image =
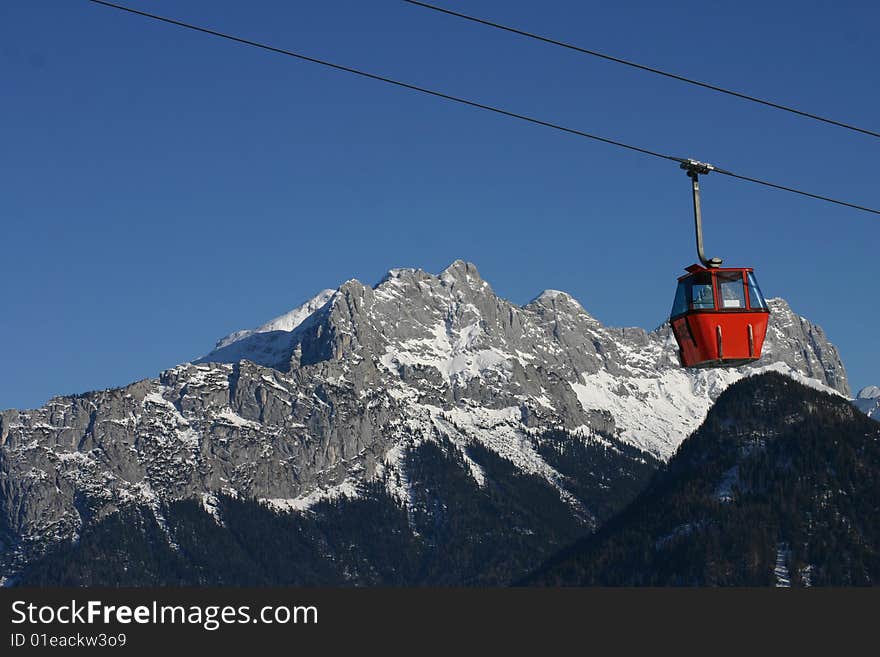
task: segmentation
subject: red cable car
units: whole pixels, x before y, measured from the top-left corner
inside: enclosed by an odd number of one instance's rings
[[[706,268],[695,264],[687,268],[688,275],[680,277],[670,318],[671,326],[680,350],[682,365],[686,367],[736,367],[759,359],[768,324],[769,309],[758,286],[751,268]]]
[[[692,181],[697,249],[701,265],[695,264],[686,268],[687,274],[680,277],[670,317],[670,324],[679,347],[680,359],[683,366],[696,368],[719,367],[736,367],[759,359],[767,329],[770,311],[757,283],[752,268],[721,268],[722,261],[717,258],[706,259],[703,252],[698,175],[708,173],[714,169],[711,165],[688,159],[680,164]]]

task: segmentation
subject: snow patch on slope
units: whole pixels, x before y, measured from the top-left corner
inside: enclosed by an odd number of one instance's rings
[[[202,507],[214,520],[217,525],[224,528],[225,524],[220,516],[219,507],[219,500],[215,495],[208,493],[202,493],[201,496]]]
[[[715,400],[727,387],[746,376],[771,371],[779,372],[815,389],[840,396],[839,392],[794,370],[784,363],[778,362],[761,367],[749,369],[717,369],[692,372],[681,369],[664,370],[659,376],[641,377],[616,377],[604,370],[581,376],[583,383],[570,383],[584,410],[603,410],[611,413],[619,430],[621,439],[664,460],[669,458],[682,441],[700,426]]]
[[[448,423],[468,442],[477,442],[504,459],[510,462],[523,473],[539,476],[555,488],[561,500],[567,504],[582,517],[590,515],[580,501],[564,487],[564,477],[544,460],[535,448],[534,442],[521,423],[521,410],[518,406],[501,409],[490,409],[482,407],[456,407],[449,410],[433,409],[441,423]],[[468,465],[475,480],[482,486],[486,480],[481,467],[471,461]]]
[[[776,562],[774,568],[775,588],[791,588],[791,578],[788,564],[790,560],[791,553],[787,543],[781,542],[777,544]]]
[[[477,348],[481,331],[478,321],[457,331],[449,331],[444,323],[439,323],[432,328],[432,337],[406,340],[394,346],[388,345],[379,360],[388,371],[399,372],[400,366],[434,367],[448,384],[454,381],[466,381],[492,369],[504,368],[514,357],[493,347],[482,349]]]
[[[346,479],[341,484],[325,487],[320,487],[306,494],[293,498],[260,498],[260,501],[276,511],[287,512],[301,512],[309,509],[320,502],[336,500],[341,497],[348,499],[356,499],[359,495],[358,482],[352,479]]]
[[[262,425],[258,422],[246,419],[238,415],[230,407],[225,407],[213,417],[216,422],[239,428],[246,428],[261,429]]]

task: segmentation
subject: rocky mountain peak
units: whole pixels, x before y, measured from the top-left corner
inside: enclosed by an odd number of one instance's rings
[[[857,399],[875,399],[880,398],[880,387],[871,385],[873,386],[867,386],[863,388],[859,391],[857,395]]]
[[[880,421],[880,387],[876,386],[866,386],[860,390],[853,402],[856,407],[873,419]]]
[[[388,271],[375,287],[378,287],[389,281],[396,281],[408,284],[418,284],[418,282],[431,278],[431,275],[419,268],[393,268]]]
[[[782,360],[809,378],[819,381],[848,397],[850,393],[845,371],[837,349],[830,341],[821,327],[794,312],[786,301],[780,297],[767,300],[772,314],[762,360],[769,361]]]
[[[525,309],[544,315],[563,314],[573,319],[588,320],[592,322],[596,321],[584,308],[580,302],[566,292],[552,289],[546,289],[524,306]]]
[[[464,286],[481,291],[487,291],[491,294],[491,289],[488,283],[482,279],[476,265],[460,259],[455,261],[442,271],[439,277],[442,282],[451,287],[458,286],[460,287]]]
[[[267,333],[275,331],[281,331],[288,332],[292,331],[317,310],[325,305],[335,293],[335,289],[324,289],[316,295],[302,304],[254,329],[239,330],[218,340],[214,349],[220,349],[257,333]]]

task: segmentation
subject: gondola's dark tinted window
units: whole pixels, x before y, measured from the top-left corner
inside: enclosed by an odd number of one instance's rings
[[[687,281],[680,281],[678,285],[672,309],[670,314],[671,318],[684,313],[688,310],[687,297],[688,286]]]
[[[752,309],[768,309],[767,304],[753,274],[750,271],[747,275],[749,298],[750,305]]]
[[[692,309],[714,309],[714,295],[711,276],[708,272],[703,274],[696,274],[692,276],[686,281],[689,288],[689,307]]]
[[[743,284],[742,272],[718,272],[716,276],[719,291],[720,299],[719,307],[723,309],[746,309],[745,296],[745,290]]]

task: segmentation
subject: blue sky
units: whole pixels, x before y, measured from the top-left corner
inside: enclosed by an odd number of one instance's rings
[[[125,384],[208,352],[216,339],[236,329],[254,326],[351,277],[374,284],[389,267],[414,266],[436,273],[458,257],[474,262],[498,294],[522,304],[547,287],[568,291],[605,324],[655,327],[668,314],[677,275],[695,259],[688,180],[676,165],[113,11],[79,0],[8,0],[0,5],[0,121],[0,215],[2,222],[0,353],[0,408],[38,406],[54,395]],[[880,141],[443,16],[395,0],[299,2],[275,0],[130,0],[130,6],[179,18],[651,148],[876,207],[880,202],[875,173]],[[878,130],[879,4],[867,2],[625,2],[446,0],[443,5]],[[854,389],[880,381],[877,217],[716,176],[703,178],[706,250],[733,265],[755,266],[766,295],[786,297],[796,311],[822,326],[841,351]]]

